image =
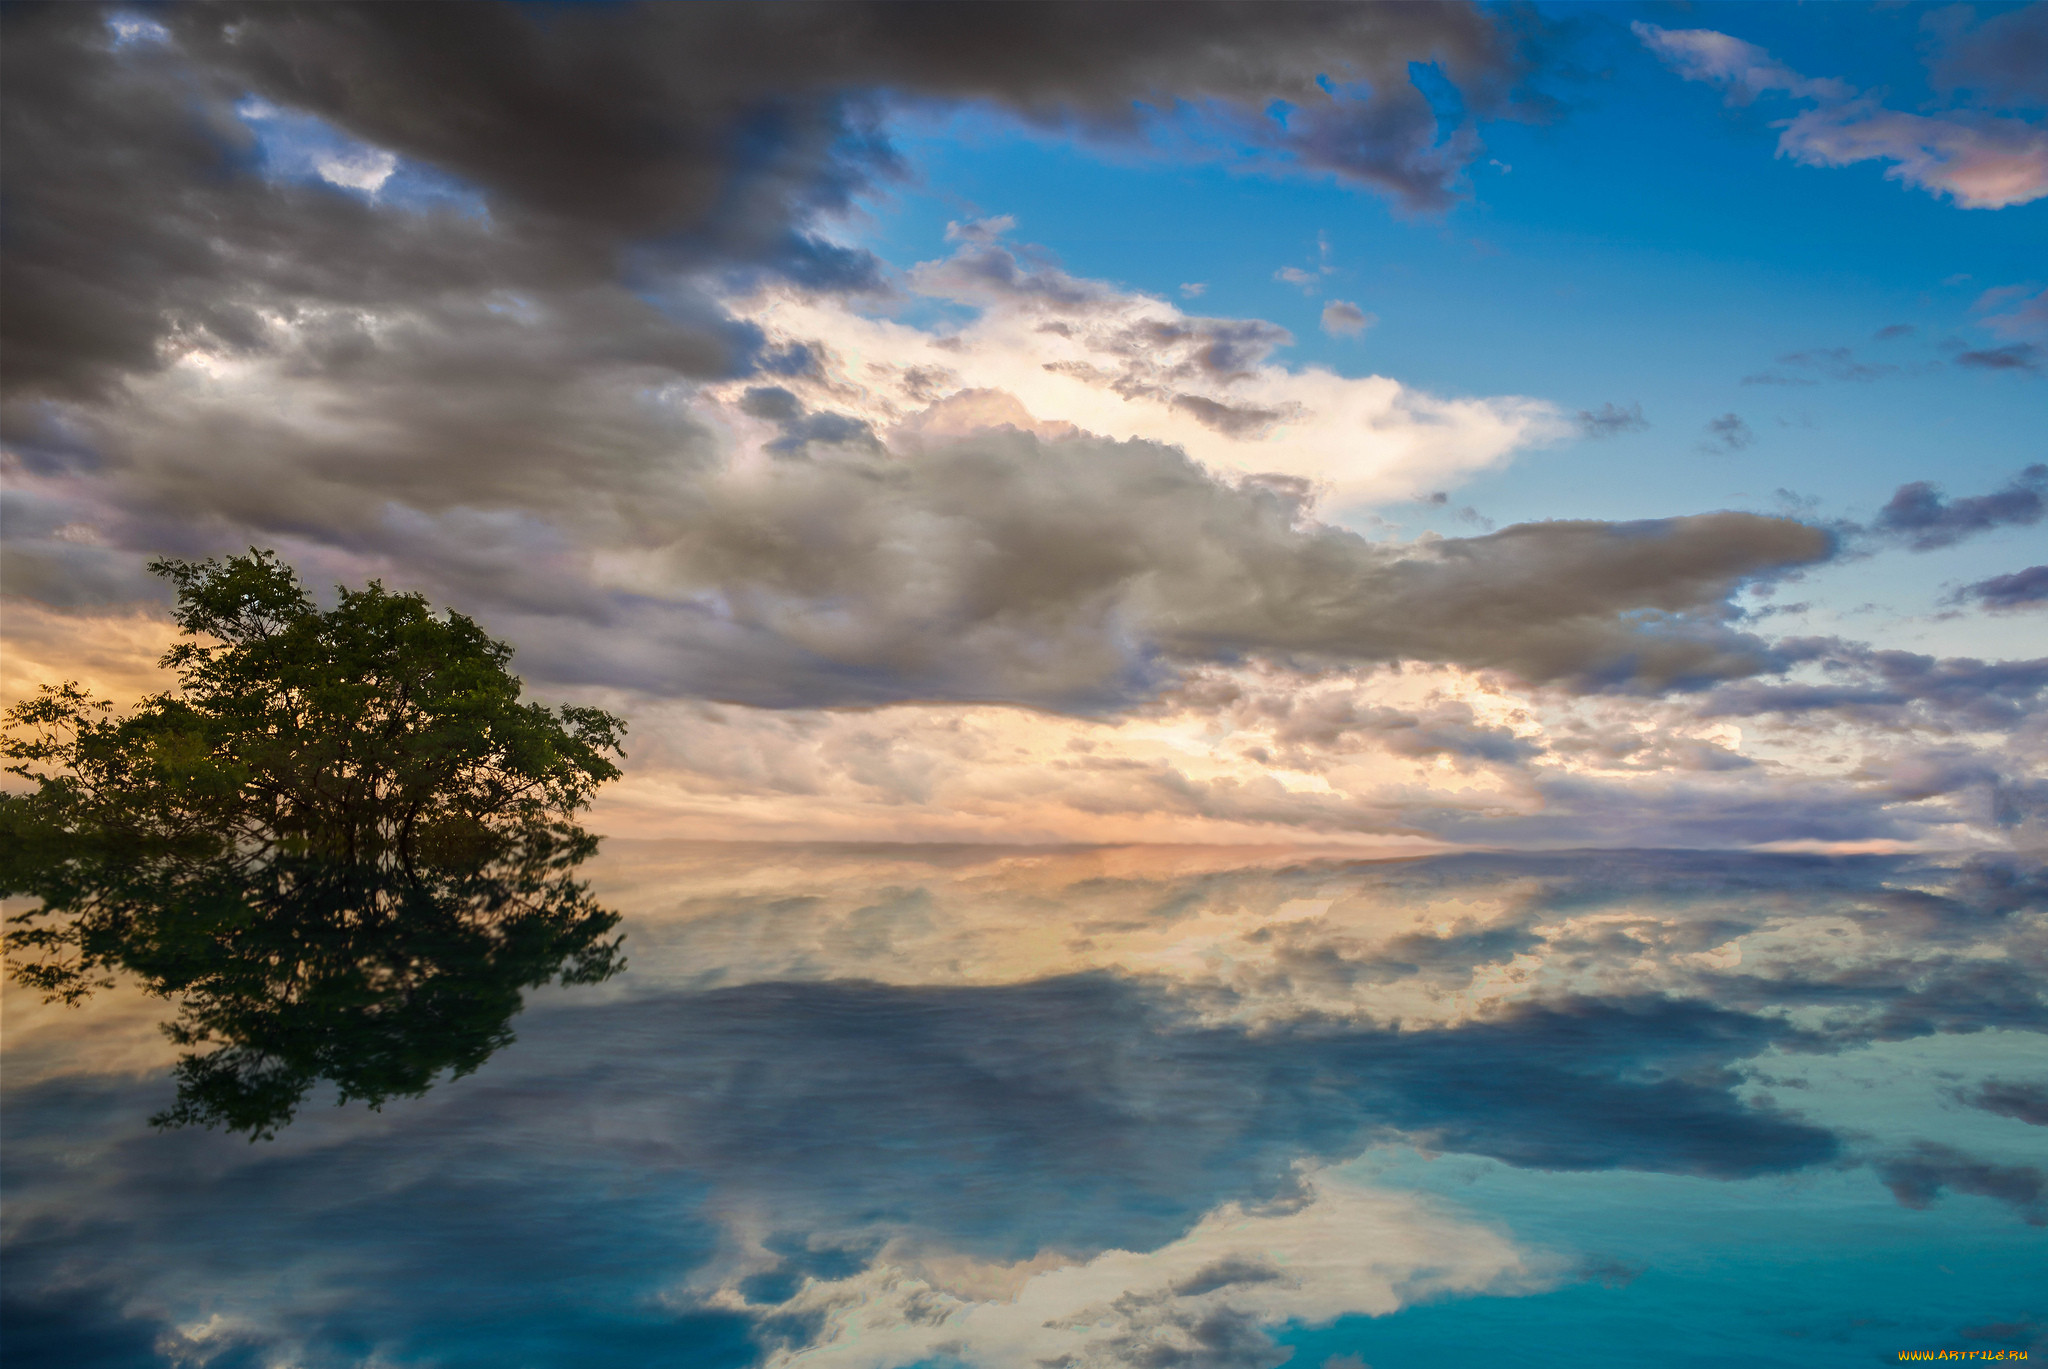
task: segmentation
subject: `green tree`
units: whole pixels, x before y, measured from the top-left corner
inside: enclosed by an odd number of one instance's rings
[[[12,976],[50,998],[76,1003],[124,971],[178,1006],[164,1031],[187,1051],[176,1067],[178,1099],[157,1125],[216,1124],[264,1138],[288,1121],[317,1079],[371,1105],[424,1092],[443,1071],[464,1075],[513,1038],[508,1024],[530,986],[601,981],[622,967],[615,913],[598,906],[572,872],[598,845],[573,819],[617,770],[623,721],[599,709],[522,704],[509,649],[460,614],[437,615],[422,597],[369,585],[322,613],[275,553],[253,552],[221,562],[158,561],[150,568],[174,584],[182,640],[160,662],[178,681],[122,718],[69,682],[12,708],[1,750],[32,791],[0,797],[0,893],[39,901],[10,919],[5,944]]]

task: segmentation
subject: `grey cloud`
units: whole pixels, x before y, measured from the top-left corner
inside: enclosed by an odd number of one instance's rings
[[[1909,1152],[1878,1162],[1878,1174],[1904,1207],[1927,1209],[1946,1190],[1983,1196],[2005,1204],[2030,1225],[2048,1227],[2048,1174],[2033,1166],[1999,1164],[1983,1161],[1947,1145],[1920,1141]]]
[[[1591,844],[1687,845],[1736,848],[1780,841],[1848,842],[1876,838],[1911,839],[1925,834],[1922,822],[1895,809],[1892,797],[1840,782],[1779,782],[1766,786],[1705,783],[1696,774],[1657,783],[1620,784],[1581,776],[1545,774],[1532,779],[1531,787],[1542,803],[1539,812],[1498,815],[1468,811],[1408,812],[1409,819],[1450,841],[1472,844],[1514,844],[1534,847]],[[1923,816],[1936,825],[1956,820],[1945,810]]]
[[[1987,1079],[1973,1091],[1958,1093],[1956,1097],[1969,1105],[2035,1126],[2048,1126],[2048,1080],[2039,1082]]]
[[[1366,312],[1354,303],[1340,300],[1332,300],[1326,304],[1321,314],[1321,326],[1326,333],[1339,337],[1359,337],[1377,321],[1376,316]]]
[[[1710,420],[1705,426],[1706,440],[1701,444],[1703,451],[1729,453],[1745,449],[1756,441],[1753,431],[1743,418],[1731,412]]]
[[[298,325],[289,361],[296,377],[385,386],[383,435],[335,458],[441,480],[501,465],[500,444],[536,452],[503,468],[579,464],[572,435],[596,430],[602,460],[665,466],[663,443],[605,441],[618,426],[640,427],[628,395],[775,363],[691,284],[701,272],[766,271],[828,289],[871,285],[876,263],[812,234],[814,221],[897,167],[875,121],[878,98],[991,102],[1020,116],[1115,135],[1174,110],[1262,120],[1274,100],[1365,109],[1416,105],[1407,63],[1438,61],[1478,112],[1510,113],[1520,39],[1474,8],[1216,5],[1177,10],[1069,5],[936,8],[914,5],[618,5],[543,11],[512,5],[221,4],[153,7],[147,36],[115,43],[99,6],[10,6],[4,45],[8,244],[0,292],[13,441],[34,421],[21,405],[39,394],[87,404],[197,348],[271,357],[282,321]],[[444,203],[376,203],[316,179],[280,178],[238,102],[253,91],[295,121],[318,120],[396,162],[400,181],[426,167],[461,193]],[[1360,161],[1357,176],[1419,202],[1440,200],[1456,167],[1441,160],[1433,134],[1379,170]],[[1314,139],[1274,124],[1265,140],[1301,165]],[[217,437],[151,414],[169,440],[197,448]],[[502,481],[483,480],[462,502],[503,500]],[[1320,77],[1370,85],[1333,96]]]
[[[1338,5],[1209,5],[1162,12],[1070,4],[949,10],[896,4],[705,4],[561,12],[543,22],[517,9],[461,6],[426,16],[364,8],[240,6],[183,20],[179,32],[260,83],[266,94],[334,119],[372,141],[561,215],[644,231],[696,225],[766,138],[780,161],[768,186],[739,182],[742,193],[842,198],[881,151],[841,92],[884,89],[900,97],[991,102],[1030,119],[1111,133],[1139,124],[1138,108],[1219,107],[1259,124],[1275,99],[1335,117],[1411,107],[1407,62],[1437,60],[1486,112],[1510,112],[1508,89],[1523,70],[1515,39],[1476,9],[1458,6],[1413,13]],[[1404,126],[1385,131],[1394,146],[1352,149],[1340,171],[1407,196],[1433,201],[1445,192],[1412,162],[1436,141],[1433,121],[1426,144]],[[1280,128],[1270,140],[1314,162],[1313,135]],[[1365,97],[1339,101],[1318,79],[1370,82]]]
[[[1971,28],[1972,12],[1961,8],[1929,15],[1929,23],[1942,37],[1942,47],[1929,75],[1937,89],[1971,91],[1984,106],[2001,109],[2036,108],[2048,105],[2048,8],[2034,4],[2000,13]]]
[[[2048,658],[1989,662],[1973,658],[1937,658],[1923,654],[1892,650],[1880,651],[1831,639],[1803,639],[1779,644],[1786,654],[1819,664],[1830,679],[1823,684],[1743,682],[1726,685],[1711,692],[1698,707],[1704,717],[1773,712],[1792,715],[1823,709],[1862,711],[1879,715],[1917,711],[1930,721],[1992,729],[2014,727],[2039,706],[2048,687]]]
[[[2034,344],[2021,342],[1992,348],[1967,350],[1958,354],[1955,359],[1958,365],[1982,370],[2039,373],[2041,369],[2042,348]]]
[[[1966,586],[1950,598],[1950,602],[1965,602],[1973,600],[1983,607],[1996,611],[2033,608],[2048,605],[2048,565],[2031,567],[2009,574],[1992,577]]]
[[[1950,546],[1972,535],[2004,526],[2030,526],[2040,521],[2048,507],[2043,497],[2048,491],[2048,465],[2037,464],[2024,469],[2007,487],[1987,495],[1945,500],[1936,484],[1923,481],[1901,485],[1871,525],[1876,532],[1903,541],[1913,550],[1924,551]]]
[[[1858,361],[1849,347],[1837,347],[1784,354],[1777,358],[1777,364],[1786,370],[1759,372],[1742,378],[1742,384],[1797,385],[1815,384],[1820,379],[1840,381],[1869,382],[1900,371],[1898,365]],[[1880,332],[1879,337],[1900,335],[1888,329]]]
[[[254,526],[381,568],[387,579],[457,603],[518,644],[528,677],[787,707],[924,699],[999,700],[1086,711],[1118,707],[1167,687],[1185,665],[1255,656],[1344,664],[1416,659],[1494,668],[1590,691],[1684,689],[1783,666],[1771,647],[1733,627],[1726,599],[1742,584],[1830,556],[1830,534],[1791,520],[1732,513],[1625,524],[1562,522],[1512,527],[1487,536],[1390,546],[1304,520],[1299,492],[1256,480],[1223,485],[1172,447],[997,431],[899,457],[876,454],[849,419],[793,411],[766,385],[747,403],[785,423],[788,455],[814,454],[746,478],[706,474],[692,430],[655,405],[643,430],[619,430],[620,461],[555,465],[504,415],[507,460],[466,471],[425,461],[389,468],[312,448],[292,483],[254,477],[300,436],[251,419],[177,461],[135,462],[133,503],[111,513],[114,544],[200,553],[249,534],[203,521],[225,511]],[[551,518],[475,510],[476,492],[526,482],[557,492]],[[588,544],[634,549],[647,565],[633,592],[593,584]],[[384,478],[435,513],[394,510],[377,499]],[[372,408],[382,397],[374,387],[348,399]]]
[[[1487,761],[1515,762],[1541,753],[1541,746],[1521,739],[1508,727],[1479,725],[1469,704],[1443,703],[1423,712],[1364,704],[1356,694],[1331,692],[1314,696],[1288,692],[1244,694],[1225,700],[1210,690],[1191,700],[1211,709],[1235,705],[1251,715],[1275,721],[1274,737],[1284,745],[1331,749],[1347,741],[1369,737],[1394,754],[1420,758],[1447,755]]]
[[[1247,438],[1263,437],[1276,425],[1299,416],[1300,406],[1284,408],[1263,408],[1245,405],[1228,405],[1200,395],[1176,393],[1169,400],[1170,406],[1189,414],[1207,427],[1232,437]]]
[[[1597,410],[1578,410],[1575,417],[1583,434],[1590,438],[1604,438],[1645,430],[1650,426],[1643,414],[1639,403],[1633,403],[1625,408],[1608,401]]]
[[[1915,335],[1918,331],[1917,325],[1908,324],[1891,324],[1878,329],[1873,335],[1875,341],[1894,341]]]
[[[1090,439],[1048,442],[1011,430],[880,462],[839,461],[784,469],[770,482],[709,487],[668,550],[677,585],[720,596],[719,623],[738,675],[755,681],[739,697],[765,703],[843,702],[894,697],[997,698],[1093,708],[1163,684],[1175,664],[1266,654],[1350,663],[1410,659],[1457,662],[1585,688],[1678,689],[1771,667],[1770,649],[1723,624],[1725,598],[1742,582],[1827,557],[1829,535],[1794,521],[1731,513],[1629,524],[1547,522],[1401,548],[1380,547],[1339,528],[1297,525],[1297,509],[1258,488],[1222,486],[1173,448]],[[744,644],[749,640],[818,662],[809,680]],[[683,674],[670,688],[699,693],[708,681]]]

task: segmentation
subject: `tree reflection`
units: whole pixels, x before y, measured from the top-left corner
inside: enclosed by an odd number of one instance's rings
[[[617,771],[622,720],[595,708],[522,703],[508,648],[459,614],[437,615],[417,595],[342,590],[337,608],[319,612],[289,568],[265,552],[218,563],[157,563],[179,592],[175,617],[189,638],[163,657],[179,684],[124,717],[68,682],[10,709],[1,751],[33,792],[0,795],[0,895],[36,897],[40,905],[11,917],[5,945],[17,981],[73,1004],[125,971],[179,1006],[164,1030],[187,1051],[176,1067],[177,1101],[156,1123],[219,1125],[260,1138],[275,1134],[320,1079],[369,1104],[422,1093],[442,1072],[469,1073],[508,1041],[524,990],[547,982],[596,983],[622,968],[615,914],[597,905],[573,873],[598,842],[571,819]]]
[[[584,833],[541,833],[482,859],[458,850],[403,862],[285,854],[253,862],[124,849],[116,842],[72,865],[78,876],[97,887],[93,911],[67,926],[14,934],[17,947],[38,943],[44,959],[16,965],[19,978],[52,989],[81,972],[128,971],[151,993],[178,1003],[164,1030],[185,1052],[175,1068],[177,1101],[152,1121],[165,1126],[200,1124],[267,1138],[291,1118],[317,1081],[330,1081],[345,1101],[383,1102],[423,1094],[438,1076],[468,1074],[514,1038],[509,1022],[522,1006],[523,991],[546,983],[587,984],[607,979],[623,965],[615,913],[598,905],[571,871],[597,844]]]

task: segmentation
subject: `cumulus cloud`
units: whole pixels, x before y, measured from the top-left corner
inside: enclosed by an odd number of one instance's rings
[[[1361,337],[1377,320],[1376,316],[1369,314],[1350,301],[1332,300],[1325,304],[1321,314],[1321,325],[1324,331],[1334,337]]]
[[[1459,164],[1406,68],[1425,60],[1466,90],[1471,112],[1511,112],[1519,42],[1476,9],[1208,8],[1164,22],[1164,11],[975,10],[932,20],[892,6],[606,7],[546,17],[515,7],[193,6],[143,21],[83,5],[9,10],[6,23],[9,243],[0,295],[8,380],[7,441],[31,464],[134,465],[123,439],[153,425],[173,448],[224,450],[222,490],[289,481],[294,450],[321,466],[329,489],[354,465],[365,487],[341,496],[351,518],[434,516],[441,498],[497,516],[519,474],[593,466],[646,494],[691,460],[696,438],[675,400],[695,383],[782,364],[706,292],[706,279],[771,278],[834,290],[878,283],[874,259],[830,240],[819,225],[898,168],[878,125],[881,98],[978,103],[1094,136],[1128,138],[1162,120],[1196,132],[1220,120],[1276,158],[1385,188],[1417,205],[1443,202]],[[128,378],[159,386],[154,401],[268,379],[300,389],[299,416],[334,403],[340,421],[321,438],[222,404],[149,418]],[[176,490],[143,537],[158,550],[188,550],[240,512]],[[1183,409],[1227,425],[1244,419],[1195,394]],[[34,588],[77,577],[29,570],[13,582]],[[271,448],[285,451],[284,470],[251,466]],[[83,445],[51,440],[66,427],[96,434]],[[409,486],[439,487],[421,508]]]
[[[1930,115],[1895,110],[1839,80],[1806,78],[1779,63],[1759,47],[1714,30],[1672,30],[1637,20],[1630,26],[1641,42],[1684,78],[1721,86],[1730,103],[1747,104],[1768,93],[1814,103],[1780,125],[1779,154],[1809,165],[1841,166],[1874,159],[1891,163],[1885,176],[1934,194],[1947,194],[1962,208],[1998,208],[2027,203],[2048,194],[2048,131],[2037,124],[1966,108]]]
[[[783,381],[814,406],[858,416],[879,429],[920,424],[932,403],[964,391],[996,391],[1012,397],[1030,421],[1064,421],[1092,433],[1173,443],[1214,470],[1246,474],[1276,472],[1313,481],[1336,510],[1441,487],[1444,476],[1494,466],[1565,431],[1551,405],[1520,397],[1444,399],[1380,376],[1350,378],[1318,366],[1290,367],[1277,354],[1293,341],[1285,330],[1265,320],[1194,315],[1164,300],[1069,274],[1032,249],[990,241],[963,243],[951,256],[913,267],[906,282],[917,294],[973,309],[973,317],[945,328],[920,328],[863,313],[836,298],[780,289],[736,301],[734,307],[776,347],[803,350],[816,361],[815,371]]]
[[[238,340],[235,322],[262,299],[406,298],[465,279],[451,259],[509,289],[613,274],[618,251],[647,261],[768,270],[821,284],[856,285],[872,278],[873,259],[819,237],[812,221],[896,168],[877,123],[876,91],[916,100],[988,103],[1021,118],[1126,139],[1150,121],[1226,128],[1275,163],[1315,169],[1388,191],[1417,206],[1442,205],[1475,144],[1468,123],[1444,129],[1407,76],[1409,61],[1432,62],[1465,91],[1472,117],[1515,112],[1511,90],[1526,65],[1513,36],[1468,6],[1414,11],[1309,5],[1271,11],[1209,6],[1185,15],[1024,9],[959,12],[944,21],[889,5],[607,7],[541,18],[515,7],[255,6],[188,7],[160,15],[165,42],[117,38],[96,5],[15,12],[8,17],[11,231],[7,285],[11,382],[73,389],[156,364],[159,343],[182,344],[195,328]],[[430,166],[485,197],[493,231],[422,261],[419,249],[359,222],[323,225],[321,207],[264,186],[234,104],[252,88],[269,108],[324,124],[368,151],[329,157],[336,183],[380,187],[393,164]]]

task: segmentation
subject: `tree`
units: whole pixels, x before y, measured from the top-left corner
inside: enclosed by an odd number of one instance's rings
[[[178,1101],[156,1124],[217,1123],[258,1138],[275,1134],[319,1078],[372,1105],[424,1092],[443,1070],[464,1075],[513,1038],[508,1024],[530,986],[601,981],[622,967],[615,913],[598,906],[573,873],[599,840],[572,821],[602,784],[617,777],[623,721],[599,709],[522,704],[509,648],[460,614],[437,615],[423,598],[370,584],[322,613],[276,554],[256,551],[221,562],[156,561],[150,568],[174,584],[182,640],[160,660],[178,682],[122,718],[70,682],[11,708],[1,751],[32,791],[0,797],[0,895],[35,897],[38,906],[10,918],[5,944],[13,977],[50,998],[76,1003],[124,970],[179,1006],[164,1031],[187,1051],[177,1066]]]

